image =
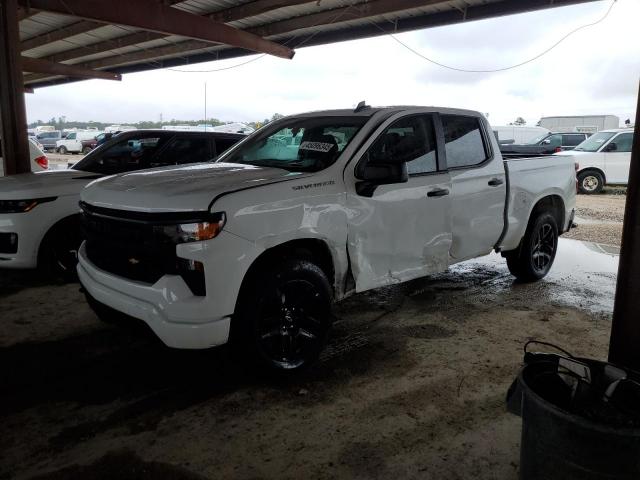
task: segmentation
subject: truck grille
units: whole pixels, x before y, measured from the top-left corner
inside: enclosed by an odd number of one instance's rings
[[[86,241],[85,245],[87,257],[97,267],[112,274],[132,280],[153,284],[166,274],[181,275],[195,295],[205,295],[204,272],[187,271],[188,260],[177,257],[175,241],[163,233],[162,229],[157,227],[172,221],[178,224],[178,218],[172,219],[170,214],[144,214],[94,207],[82,202],[82,227]]]

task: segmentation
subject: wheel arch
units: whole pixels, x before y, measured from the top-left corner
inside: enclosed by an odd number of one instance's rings
[[[42,266],[43,259],[42,256],[44,252],[43,248],[56,232],[57,233],[62,227],[79,228],[81,213],[75,213],[61,218],[56,221],[48,228],[38,246],[37,257],[37,263],[39,267]]]
[[[251,278],[259,271],[265,268],[269,268],[274,265],[280,262],[292,259],[302,259],[309,260],[320,268],[326,276],[335,291],[335,268],[334,259],[329,246],[327,242],[321,239],[313,238],[298,238],[275,245],[261,252],[253,261],[246,272],[241,283],[239,299],[246,288]]]
[[[575,176],[577,177],[584,173],[591,172],[596,172],[602,176],[603,180],[603,186],[606,185],[607,181],[606,175],[604,171],[601,168],[597,167],[590,166],[579,169]]]
[[[539,199],[534,205],[530,212],[527,226],[535,219],[536,215],[542,212],[548,212],[552,214],[556,221],[559,233],[564,231],[566,210],[564,201],[560,195],[554,194],[550,194]]]

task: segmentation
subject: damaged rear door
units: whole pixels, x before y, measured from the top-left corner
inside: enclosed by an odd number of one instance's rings
[[[449,263],[449,253],[452,242],[451,201],[452,184],[443,155],[443,139],[440,121],[436,113],[425,113],[398,114],[384,122],[364,145],[345,172],[345,182],[347,186],[347,204],[351,213],[348,226],[348,251],[357,291],[405,281],[445,270]],[[393,154],[394,149],[409,141],[418,146],[407,163],[408,181],[399,183],[375,185],[365,189],[355,176],[355,170],[361,162],[374,162]]]

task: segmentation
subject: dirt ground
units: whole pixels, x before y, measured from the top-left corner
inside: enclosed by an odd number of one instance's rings
[[[622,224],[626,199],[626,187],[606,187],[603,194],[587,195],[578,195],[576,201],[576,223],[578,227],[566,234],[566,238],[571,238],[605,244],[619,246],[621,242],[622,230]]]
[[[617,257],[600,247],[562,239],[556,265],[546,279],[535,284],[516,284],[498,255],[457,265],[444,274],[355,296],[336,306],[333,336],[318,365],[300,377],[286,381],[264,378],[239,366],[227,349],[185,353],[166,349],[148,337],[101,324],[87,308],[77,284],[48,284],[31,273],[0,272],[0,479],[81,479],[327,478],[517,479],[521,420],[505,411],[505,394],[521,363],[523,342],[531,338],[553,341],[576,354],[606,358]]]

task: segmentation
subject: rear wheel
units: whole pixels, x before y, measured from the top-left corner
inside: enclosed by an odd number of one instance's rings
[[[604,178],[599,172],[595,171],[587,171],[581,172],[578,176],[578,184],[579,192],[585,194],[596,194],[601,192],[604,186]]]
[[[92,150],[91,147],[87,146],[85,146],[84,148],[83,146],[82,153],[86,155],[87,154]]]
[[[290,373],[301,370],[313,363],[319,355],[326,341],[331,321],[331,288],[325,275],[319,267],[307,260],[291,260],[262,270],[253,276],[239,298],[234,330],[239,333],[237,340],[242,352],[261,367],[273,372]]]
[[[549,213],[540,213],[533,217],[528,226],[524,237],[519,248],[513,251],[505,253],[508,267],[511,273],[521,281],[530,282],[539,280],[547,275],[554,261],[558,244],[558,230],[555,217]]]

